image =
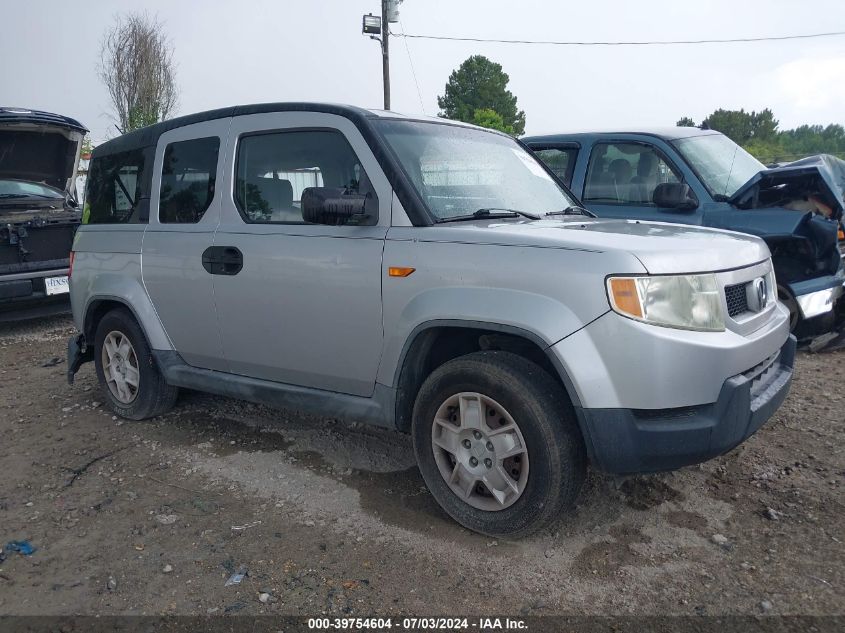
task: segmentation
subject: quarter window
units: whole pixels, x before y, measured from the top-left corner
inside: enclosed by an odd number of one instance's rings
[[[531,148],[537,156],[565,185],[570,186],[578,150],[577,148]]]
[[[678,173],[653,146],[642,143],[597,143],[593,148],[588,167],[583,200],[598,203],[623,204],[643,206],[653,204],[653,193],[659,183],[680,183],[681,179]]]
[[[141,196],[141,187],[144,174],[144,155],[141,149],[94,158],[91,162],[87,184],[87,190],[82,221],[86,224],[121,223],[138,222],[138,209]]]
[[[198,223],[211,203],[214,196],[219,145],[219,137],[209,137],[167,144],[163,160],[159,201],[159,218],[161,223]]]
[[[329,130],[306,130],[255,134],[241,138],[237,154],[235,201],[244,220],[249,223],[304,223],[301,205],[302,192],[308,187],[328,187],[345,188],[350,192],[368,194],[366,213],[357,224],[376,224],[378,215],[378,202],[368,177],[348,142],[340,132]]]

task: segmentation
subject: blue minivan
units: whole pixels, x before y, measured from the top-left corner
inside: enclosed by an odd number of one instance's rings
[[[780,300],[790,308],[792,329],[801,337],[821,333],[833,327],[845,280],[839,244],[845,183],[845,162],[824,155],[769,169],[721,132],[690,127],[670,127],[648,130],[608,132],[585,132],[528,137],[521,140],[581,199],[586,208],[599,216],[693,224],[748,233],[764,238],[772,253]]]

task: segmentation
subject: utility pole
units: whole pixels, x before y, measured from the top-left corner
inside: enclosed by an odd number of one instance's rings
[[[368,35],[371,39],[379,41],[382,54],[383,88],[384,95],[383,99],[385,111],[390,109],[390,83],[389,60],[389,24],[399,22],[398,5],[404,0],[381,0],[381,17],[368,14],[363,16],[362,33]]]
[[[382,24],[383,25],[381,40],[382,58],[384,105],[384,110],[390,110],[390,82],[389,59],[389,24],[388,13],[390,0],[381,0],[382,18]]]

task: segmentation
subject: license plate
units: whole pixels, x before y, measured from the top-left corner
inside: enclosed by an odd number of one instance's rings
[[[46,295],[52,295],[68,293],[69,291],[68,276],[60,276],[58,277],[45,278]]]

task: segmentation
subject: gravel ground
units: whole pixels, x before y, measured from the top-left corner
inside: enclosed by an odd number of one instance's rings
[[[31,557],[11,552],[0,565],[0,614],[292,614],[299,615],[444,614],[616,614],[741,615],[776,614],[839,615],[845,613],[845,530],[843,428],[845,421],[845,352],[799,356],[793,392],[780,412],[747,443],[720,459],[673,473],[619,480],[592,473],[575,511],[547,532],[520,542],[495,541],[460,528],[437,508],[414,466],[409,437],[375,428],[302,415],[185,391],[173,413],[141,424],[117,419],[104,408],[92,364],[83,367],[72,387],[65,382],[65,344],[73,329],[69,319],[59,318],[1,327],[0,342],[0,540],[29,539],[38,549]],[[239,584],[225,584],[239,569],[248,572]]]

